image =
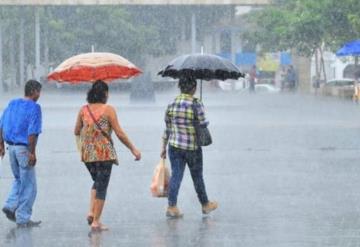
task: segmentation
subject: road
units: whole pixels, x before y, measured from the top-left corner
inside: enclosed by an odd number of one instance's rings
[[[154,247],[177,246],[228,246],[291,247],[360,246],[360,106],[336,99],[303,95],[281,94],[267,95],[239,93],[220,93],[204,90],[204,101],[214,141],[212,146],[204,148],[204,174],[209,198],[219,202],[220,208],[207,217],[203,216],[187,169],[179,195],[179,206],[184,214],[184,219],[170,220],[165,218],[166,199],[151,198],[149,190],[153,170],[159,159],[160,139],[163,129],[163,115],[166,105],[176,94],[175,90],[156,95],[156,103],[131,104],[127,93],[112,93],[109,103],[116,106],[121,123],[134,143],[142,150],[143,158],[141,162],[135,162],[129,152],[117,141],[116,145],[120,159],[120,166],[113,169],[102,221],[110,227],[110,231],[91,235],[85,219],[87,213],[91,181],[88,173],[79,160],[73,135],[73,127],[78,109],[84,102],[85,94],[44,92],[40,102],[43,108],[44,128],[39,142],[37,171],[38,185],[38,195],[34,209],[33,218],[43,220],[41,227],[30,229],[18,229],[1,214],[0,219],[0,246],[149,246]],[[11,183],[11,173],[6,159],[1,167],[0,190],[0,202],[4,202]],[[7,95],[0,98],[0,110],[11,96]]]

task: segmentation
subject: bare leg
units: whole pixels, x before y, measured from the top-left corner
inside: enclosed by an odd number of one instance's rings
[[[90,202],[90,207],[89,212],[87,218],[89,225],[91,225],[93,220],[94,213],[95,201],[96,191],[95,189],[91,189]]]
[[[100,222],[100,219],[102,212],[104,206],[105,200],[95,199],[94,206],[94,216],[93,221],[91,225],[92,229],[101,230],[108,230],[108,228]]]

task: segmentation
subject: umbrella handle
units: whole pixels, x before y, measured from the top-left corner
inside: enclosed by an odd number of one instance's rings
[[[202,102],[202,80],[200,80],[200,99]]]

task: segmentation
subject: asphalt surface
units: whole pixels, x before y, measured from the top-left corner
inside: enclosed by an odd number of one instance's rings
[[[43,220],[41,227],[29,229],[18,228],[0,214],[0,246],[149,246],[154,247],[177,246],[264,246],[269,247],[322,246],[360,246],[360,106],[339,99],[287,94],[276,94],[218,93],[204,90],[204,101],[214,142],[210,147],[204,148],[204,175],[209,198],[219,202],[219,208],[208,217],[203,216],[187,169],[180,191],[178,205],[184,214],[184,219],[170,220],[165,218],[166,199],[151,198],[149,188],[154,167],[159,160],[160,140],[163,130],[163,115],[166,105],[176,94],[175,90],[156,95],[156,102],[131,104],[127,93],[112,93],[109,103],[116,106],[121,124],[135,144],[142,150],[143,160],[135,162],[129,152],[117,140],[116,145],[120,159],[120,167],[114,167],[102,220],[111,228],[109,232],[91,234],[86,221],[91,183],[89,174],[80,161],[76,150],[73,129],[79,107],[84,103],[85,95],[66,92],[44,93],[40,101],[43,109],[44,127],[39,141],[37,170],[38,196],[34,207],[33,220]],[[0,202],[2,206],[10,187],[12,179],[7,155],[0,169]],[[3,94],[0,98],[0,112],[12,96]]]

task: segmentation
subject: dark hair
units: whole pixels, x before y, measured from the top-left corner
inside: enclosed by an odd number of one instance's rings
[[[97,80],[92,86],[90,90],[88,91],[87,95],[87,99],[88,103],[103,103],[105,104],[107,100],[107,96],[106,94],[109,90],[109,88],[107,84],[103,81],[101,80]]]
[[[39,81],[33,80],[28,80],[25,85],[25,90],[24,88],[25,94],[25,96],[31,96],[36,92],[40,92],[42,87],[42,86]]]
[[[196,80],[192,78],[188,77],[183,77],[185,78],[180,78],[178,86],[179,86],[181,93],[183,93],[187,94],[191,92],[195,87],[196,89],[197,84]]]

